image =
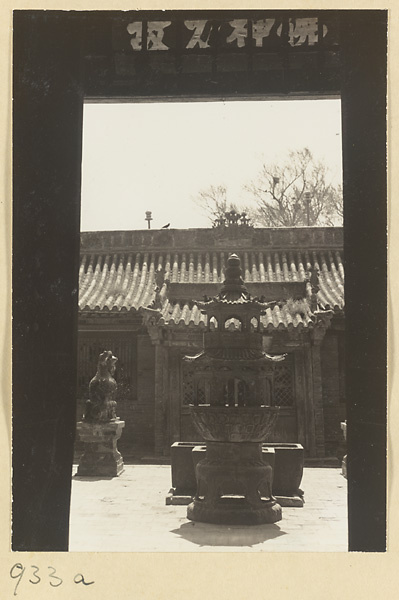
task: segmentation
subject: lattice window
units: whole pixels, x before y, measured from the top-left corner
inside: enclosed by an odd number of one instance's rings
[[[274,405],[279,406],[293,406],[294,402],[294,382],[293,369],[294,367],[292,358],[289,354],[284,361],[275,364],[274,379]]]

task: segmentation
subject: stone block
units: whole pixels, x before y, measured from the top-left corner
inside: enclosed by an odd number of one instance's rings
[[[174,491],[174,495],[190,496],[195,494],[196,488],[195,469],[194,469],[192,452],[193,448],[200,445],[200,442],[175,442],[171,447],[171,462],[172,484],[172,488]]]
[[[297,489],[296,491],[289,494],[281,493],[281,481],[282,475],[278,470],[276,475],[276,452],[275,447],[279,444],[274,444],[269,446],[262,445],[262,456],[263,462],[271,466],[273,470],[273,480],[272,484],[273,490],[273,495],[281,507],[303,507],[304,503],[302,493]],[[278,467],[284,468],[285,463],[280,459]],[[274,482],[276,478],[277,486]]]
[[[276,496],[286,496],[297,495],[303,474],[304,460],[304,450],[302,445],[292,443],[263,443],[262,449],[274,448],[275,454],[275,461],[273,483],[273,494]],[[267,453],[262,455],[264,460],[269,460]]]

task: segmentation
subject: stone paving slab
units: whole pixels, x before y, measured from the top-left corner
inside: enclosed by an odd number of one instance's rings
[[[190,522],[186,516],[187,506],[166,506],[165,499],[171,485],[170,465],[126,465],[123,474],[116,478],[100,478],[73,477],[70,526],[70,551],[139,552],[304,552],[347,552],[347,486],[339,468],[305,468],[301,487],[305,493],[305,504],[303,508],[283,507],[283,519],[276,524],[252,526],[225,526]]]

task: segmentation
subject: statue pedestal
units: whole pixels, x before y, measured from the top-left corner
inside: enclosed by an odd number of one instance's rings
[[[99,477],[113,477],[118,476],[122,473],[124,466],[123,459],[117,448],[117,442],[121,435],[126,422],[116,419],[112,421],[101,423],[89,423],[82,421],[77,423],[77,431],[80,441],[84,442],[84,452],[80,459],[77,474],[78,476]]]

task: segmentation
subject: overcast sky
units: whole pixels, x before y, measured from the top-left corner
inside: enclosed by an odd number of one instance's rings
[[[226,185],[228,192],[228,200],[237,203],[249,201],[242,187],[256,176],[263,163],[274,163],[284,158],[288,151],[308,147],[317,159],[323,160],[330,169],[332,181],[339,184],[342,178],[341,100],[322,100],[183,102],[120,104],[88,104],[84,106],[81,225],[81,231],[122,230],[147,228],[144,211],[151,210],[153,214],[152,228],[159,228],[170,222],[172,228],[210,227],[210,220],[193,201],[200,191],[212,185]]]

